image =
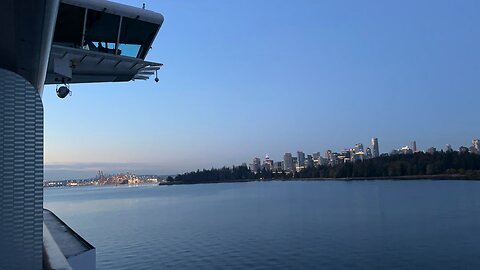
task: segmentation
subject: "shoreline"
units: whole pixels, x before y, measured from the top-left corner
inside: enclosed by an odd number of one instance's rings
[[[205,181],[193,183],[178,182],[164,183],[160,183],[159,186],[182,185],[208,184],[227,183],[259,182],[278,181],[385,181],[410,181],[415,180],[446,181],[450,180],[467,181],[480,181],[480,175],[471,176],[463,175],[452,175],[443,174],[439,175],[415,175],[409,176],[375,177],[365,177],[343,178],[283,178],[261,179],[249,179],[209,181]]]

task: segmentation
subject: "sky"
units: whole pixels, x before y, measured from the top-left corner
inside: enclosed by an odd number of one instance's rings
[[[372,137],[378,137],[381,153],[397,149],[416,139],[419,149],[431,147],[444,148],[447,143],[458,149],[462,145],[470,145],[472,139],[480,137],[478,106],[480,101],[480,1],[406,0],[402,1],[310,0],[283,1],[263,0],[174,0],[151,1],[116,0],[121,3],[140,7],[146,2],[146,8],[164,14],[165,21],[146,60],[163,63],[158,84],[153,80],[122,83],[71,84],[73,95],[62,100],[55,96],[55,86],[46,86],[43,96],[45,115],[45,179],[92,178],[99,169],[105,172],[134,172],[140,174],[175,174],[197,169],[236,165],[269,154],[272,159],[280,160],[285,152],[324,152],[329,149],[336,151],[361,143],[368,147]]]

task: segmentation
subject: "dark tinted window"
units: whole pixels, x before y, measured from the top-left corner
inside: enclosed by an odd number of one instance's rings
[[[144,58],[155,35],[159,27],[159,25],[147,22],[129,18],[124,17],[122,22],[122,26],[120,36],[120,48],[124,47],[136,48],[138,51],[137,55],[128,55],[140,58]]]
[[[66,4],[61,4],[59,8],[53,42],[64,46],[75,47],[81,47],[81,42],[83,29],[83,25],[85,13],[85,9],[83,8],[70,5]]]

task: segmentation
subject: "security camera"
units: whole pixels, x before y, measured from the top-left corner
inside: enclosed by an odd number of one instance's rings
[[[71,93],[70,89],[66,86],[62,86],[60,87],[56,90],[56,92],[58,97],[63,99],[64,98],[68,95],[71,95]]]

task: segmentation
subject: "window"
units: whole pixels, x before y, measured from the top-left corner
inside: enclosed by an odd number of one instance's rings
[[[149,49],[159,27],[159,25],[147,22],[129,18],[124,17],[122,21],[122,25],[120,35],[120,41],[121,47],[127,49],[124,53],[123,48],[121,55],[131,56],[139,58],[144,58]],[[133,55],[135,49],[138,51]],[[126,54],[129,53],[130,55]]]
[[[92,10],[88,10],[86,23],[85,26],[85,32],[84,49],[108,53],[115,53],[115,45],[117,41],[118,32],[118,28],[120,21],[120,16],[110,14],[103,12]]]
[[[63,46],[79,48],[81,47],[83,29],[83,25],[85,14],[85,9],[83,8],[70,5],[66,4],[61,4],[59,8],[54,36],[53,41],[54,44],[58,44]]]
[[[69,47],[78,48],[105,53],[122,55],[144,59],[158,30],[160,25],[128,17],[123,17],[102,11],[84,8],[62,3],[60,6],[57,21],[54,37],[53,44]]]

